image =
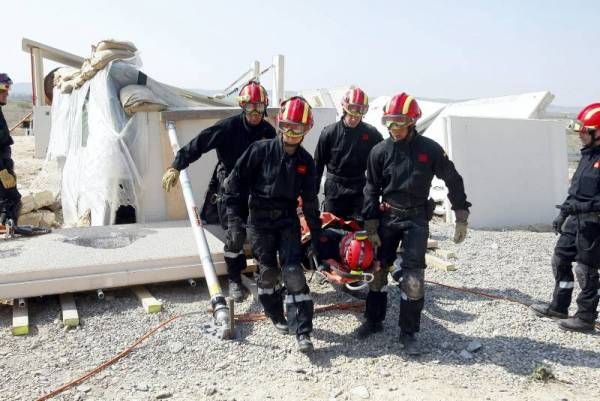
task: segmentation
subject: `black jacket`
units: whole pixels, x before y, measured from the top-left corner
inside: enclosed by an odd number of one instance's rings
[[[324,128],[321,134],[315,151],[314,158],[316,166],[317,192],[319,189],[323,173],[326,165],[328,173],[325,188],[325,194],[327,198],[334,199],[340,196],[354,195],[362,192],[366,180],[365,173],[369,153],[374,146],[384,139],[376,128],[361,121],[356,128],[347,127],[341,120]]]
[[[600,146],[594,146],[581,149],[581,158],[577,168],[572,178],[570,187],[568,193],[569,194],[565,203],[572,204],[576,204],[579,211],[583,213],[592,212],[600,212]]]
[[[380,218],[380,198],[398,208],[406,208],[425,207],[427,202],[432,180],[434,175],[444,180],[449,191],[448,197],[452,205],[452,210],[467,209],[472,205],[467,201],[462,178],[456,170],[454,165],[448,158],[441,146],[431,139],[420,135],[414,129],[406,140],[394,142],[390,137],[374,147],[369,157],[367,168],[367,183],[364,190],[365,200],[363,211],[363,218],[368,219]]]
[[[303,211],[311,232],[320,231],[321,225],[315,181],[315,167],[313,158],[301,145],[293,155],[289,155],[285,152],[281,137],[269,140],[264,140],[253,143],[239,159],[225,183],[225,199],[228,215],[241,216],[242,204],[247,201],[244,194],[249,193],[248,204],[249,209],[272,210],[277,209],[295,213],[299,195],[303,201]]]
[[[0,109],[0,170],[8,169],[12,171],[14,167],[14,164],[11,157],[11,146],[14,142],[9,132],[9,128],[8,127],[1,108]]]
[[[264,120],[257,126],[251,126],[247,123],[244,113],[242,113],[219,121],[211,127],[205,129],[191,141],[179,150],[171,166],[180,171],[186,168],[192,163],[197,160],[205,153],[216,148],[217,155],[220,162],[224,164],[227,172],[232,170],[237,160],[252,143],[258,140],[274,138],[276,135],[275,129],[268,122]]]

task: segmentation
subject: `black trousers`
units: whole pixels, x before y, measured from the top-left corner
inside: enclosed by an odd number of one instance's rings
[[[575,316],[590,322],[597,320],[598,314],[597,309],[600,297],[600,284],[598,271],[600,267],[600,217],[569,216],[563,225],[562,232],[556,244],[552,261],[552,267],[555,280],[555,286],[550,309],[563,313],[567,313],[572,297],[576,277],[581,290],[577,298],[577,311]],[[573,262],[576,262],[575,275],[573,271]]]
[[[428,221],[424,215],[403,219],[390,214],[385,214],[380,221],[379,234],[382,244],[378,251],[378,258],[381,264],[381,270],[375,274],[375,279],[370,284],[369,293],[367,297],[365,315],[367,319],[373,322],[380,322],[385,319],[387,304],[387,277],[389,269],[397,258],[397,248],[402,241],[403,253],[401,257],[401,276],[422,277],[422,270],[426,268],[425,257],[429,232]],[[406,297],[401,283],[400,287],[401,293],[399,323],[402,333],[414,333],[420,330],[421,315],[424,304],[424,298],[415,300]],[[425,281],[421,279],[419,285],[423,286]]]
[[[322,210],[324,212],[329,212],[345,220],[362,220],[361,214],[363,205],[364,197],[361,193],[355,195],[341,196],[334,199],[326,198],[323,203]]]
[[[283,304],[285,300],[289,331],[294,334],[309,334],[312,330],[312,323],[314,311],[314,306],[308,285],[304,284],[302,289],[298,291],[284,290],[280,284],[286,280],[281,275],[281,270],[285,271],[291,267],[300,267],[303,255],[300,238],[301,234],[299,220],[294,210],[289,212],[286,216],[274,218],[266,217],[256,217],[251,209],[248,223],[247,230],[253,254],[259,265],[258,296],[267,316],[276,321],[283,318]]]

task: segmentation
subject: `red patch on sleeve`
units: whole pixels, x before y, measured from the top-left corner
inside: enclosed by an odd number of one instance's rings
[[[368,133],[363,133],[361,139],[364,141],[368,141],[369,137]]]
[[[417,158],[418,162],[425,163],[427,163],[429,160],[428,154],[426,153],[420,153]]]
[[[593,166],[593,167],[597,169],[600,169],[600,160],[598,161],[596,161]]]
[[[296,168],[297,173],[302,174],[300,175],[305,175],[307,171],[307,166],[305,165],[297,165]]]

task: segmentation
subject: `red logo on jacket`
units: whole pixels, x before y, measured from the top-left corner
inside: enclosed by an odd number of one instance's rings
[[[368,141],[369,137],[368,133],[363,133],[361,139],[364,141]]]
[[[600,169],[600,160],[599,160],[595,162],[593,166],[594,168],[599,169]]]
[[[302,174],[300,175],[305,175],[307,171],[307,166],[305,165],[297,165],[296,168],[297,173]]]
[[[419,153],[417,157],[418,162],[425,163],[427,163],[429,160],[428,154],[426,153]]]

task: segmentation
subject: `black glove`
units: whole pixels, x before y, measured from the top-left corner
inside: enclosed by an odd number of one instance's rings
[[[225,245],[228,252],[238,253],[242,251],[246,237],[246,232],[244,228],[242,219],[236,216],[228,216],[228,227],[226,235],[226,241]]]
[[[574,215],[578,214],[582,212],[583,211],[579,208],[577,203],[566,203],[560,206],[561,212],[561,214],[570,215]]]
[[[562,209],[558,216],[554,219],[552,225],[554,233],[558,235],[558,234],[562,234],[562,227],[565,221],[568,216],[567,214],[562,212]]]

